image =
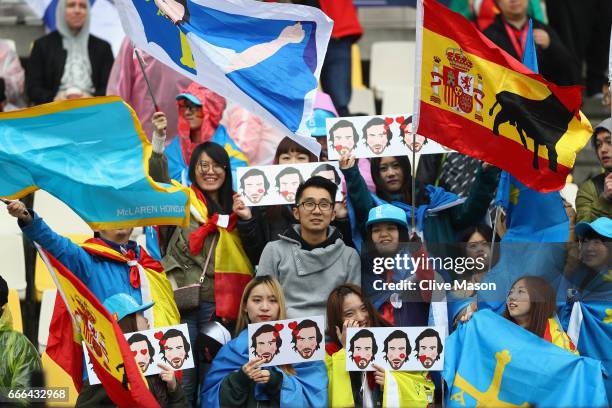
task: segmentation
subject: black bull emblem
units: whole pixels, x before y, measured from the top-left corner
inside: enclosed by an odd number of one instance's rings
[[[489,115],[493,117],[493,112],[498,103],[502,109],[496,114],[492,132],[499,136],[499,126],[503,123],[508,122],[516,128],[525,149],[528,149],[525,134],[533,139],[534,145],[533,167],[538,170],[538,150],[540,145],[546,146],[548,153],[549,167],[553,172],[557,172],[557,156],[556,145],[567,130],[574,113],[569,111],[553,93],[542,100],[532,100],[507,91],[496,94],[496,101],[489,111]]]

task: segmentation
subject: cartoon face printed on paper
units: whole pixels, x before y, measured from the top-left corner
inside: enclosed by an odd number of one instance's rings
[[[304,182],[303,178],[301,174],[298,169],[292,167],[288,167],[279,172],[275,179],[276,181],[276,187],[281,196],[289,203],[294,203],[295,199],[296,191],[300,184]]]
[[[363,128],[363,140],[372,153],[379,155],[383,153],[387,146],[389,145],[393,135],[387,121],[381,118],[376,117],[369,120]]]
[[[359,369],[365,369],[373,360],[378,350],[374,335],[370,330],[365,329],[361,329],[351,338],[349,352],[351,353],[350,358],[352,359]]]
[[[400,134],[401,142],[411,151],[418,153],[422,149],[424,145],[428,143],[428,139],[425,137],[417,134],[413,138],[412,131],[412,116],[408,116],[410,117],[404,119],[404,117],[396,118],[400,126]]]
[[[262,358],[265,364],[270,363],[275,356],[280,353],[280,348],[282,345],[282,340],[279,332],[276,327],[270,324],[264,324],[257,329],[251,338],[251,344],[252,352],[254,356]]]
[[[335,167],[329,164],[325,163],[320,165],[312,172],[311,177],[320,176],[325,178],[331,181],[338,186],[340,185],[341,181],[340,175],[338,173]]]
[[[240,188],[243,195],[253,204],[259,203],[265,196],[268,192],[270,184],[264,172],[259,169],[251,169],[246,172],[243,175],[240,179]]]
[[[292,330],[292,338],[293,350],[297,352],[302,358],[307,359],[311,358],[314,354],[316,350],[318,350],[323,339],[322,333],[317,325],[313,320],[305,319],[298,324],[294,322],[289,323],[288,327]]]
[[[145,373],[152,362],[153,364],[153,357],[155,353],[154,349],[151,343],[148,338],[144,334],[140,333],[136,333],[129,337],[127,341],[137,364],[143,373]]]
[[[180,330],[174,329],[169,329],[163,336],[159,336],[159,342],[160,352],[162,355],[162,361],[169,363],[172,368],[176,369],[180,369],[189,357],[190,345],[186,337]],[[157,339],[160,331],[154,335]]]
[[[332,148],[340,155],[353,152],[355,149],[359,139],[359,135],[353,124],[347,120],[340,120],[329,129],[329,138]]]
[[[434,365],[435,361],[439,360],[441,354],[443,350],[443,346],[438,332],[434,329],[428,328],[421,333],[415,340],[416,355],[418,359],[424,367],[429,369]]]
[[[400,330],[395,330],[385,339],[383,353],[384,351],[384,358],[394,370],[399,370],[406,361],[408,361],[411,348],[407,334]]]

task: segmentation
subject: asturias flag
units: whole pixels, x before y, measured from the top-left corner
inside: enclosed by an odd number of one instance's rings
[[[306,123],[311,117],[319,76],[331,34],[332,22],[320,9],[305,6],[262,2],[251,0],[197,0],[173,1],[117,0],[116,4],[126,33],[137,46],[183,75],[232,100],[256,114],[317,154],[321,148],[310,136]]]
[[[468,324],[463,324],[446,340],[445,349],[446,353],[443,376],[449,387],[447,407],[472,407],[476,406],[497,407],[608,407],[603,377],[602,362],[586,357],[579,357],[548,341],[535,335],[512,322],[488,310],[476,312]]]
[[[44,104],[28,109],[0,114],[0,197],[20,198],[38,189],[44,189],[64,202],[94,229],[111,229],[150,225],[176,225],[187,226],[189,221],[189,193],[187,188],[156,183],[148,176],[148,162],[152,149],[133,110],[120,97],[97,97]]]
[[[83,367],[81,340],[86,344],[95,371],[110,399],[120,407],[159,407],[158,403],[149,390],[146,382],[136,362],[120,327],[106,309],[80,280],[58,261],[47,252],[39,248],[39,253],[49,268],[61,296],[61,300],[69,311],[74,326],[73,343],[64,345],[67,351],[71,350],[70,354],[62,356],[58,355],[51,356],[54,360],[71,359],[75,367],[79,364]],[[76,387],[80,389],[80,378],[73,377]]]
[[[417,133],[437,141],[444,145],[491,163],[509,172],[527,186],[539,191],[553,191],[562,188],[575,160],[576,154],[588,141],[593,131],[588,121],[580,112],[581,92],[580,87],[561,87],[546,81],[492,43],[462,16],[449,10],[434,0],[419,0],[417,15],[417,70],[415,84],[419,84],[415,93],[413,122]]]

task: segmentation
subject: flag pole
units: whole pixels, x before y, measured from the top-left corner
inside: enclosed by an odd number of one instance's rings
[[[412,208],[411,221],[412,232],[416,232],[415,223],[416,201],[416,167],[417,169],[416,160],[416,153],[414,148],[416,137],[416,133],[413,126],[412,135],[412,161],[411,168],[412,172],[411,183],[411,204]]]
[[[488,270],[490,270],[492,266],[492,262],[494,255],[494,248],[495,240],[497,229],[497,225],[500,214],[501,205],[497,204],[495,208],[495,217],[493,223],[492,241],[491,243],[489,259],[489,263]]]
[[[147,86],[148,92],[153,102],[155,111],[159,113],[160,110],[153,93],[152,88],[147,75],[145,71],[145,65],[140,53],[136,47],[134,47],[134,52],[138,60],[141,71],[145,80],[145,82]]]

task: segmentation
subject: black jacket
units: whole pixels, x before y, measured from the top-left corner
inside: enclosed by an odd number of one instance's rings
[[[58,91],[64,71],[67,53],[62,44],[62,36],[57,30],[34,42],[26,70],[26,89],[30,102],[36,105],[53,101]],[[114,61],[111,47],[109,43],[90,34],[88,42],[89,57],[92,69],[92,80],[94,88],[94,96],[105,96],[108,78]]]
[[[550,38],[550,46],[545,50],[536,45],[536,51],[539,69],[540,73],[545,79],[558,85],[575,85],[579,83],[580,79],[579,74],[576,69],[577,64],[573,56],[563,43],[555,31],[548,26],[534,19],[533,24],[533,29],[542,29],[546,31]],[[484,30],[484,34],[497,45],[515,58],[520,61],[518,54],[514,48],[506,30],[504,24],[501,14],[498,14],[493,22],[488,28]]]

